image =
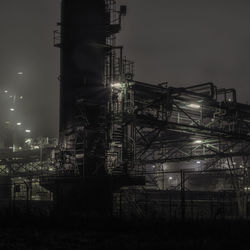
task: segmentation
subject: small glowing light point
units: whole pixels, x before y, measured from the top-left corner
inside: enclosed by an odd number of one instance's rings
[[[32,140],[30,139],[32,138],[27,138],[25,141],[26,144],[30,144]]]
[[[25,131],[26,133],[30,133],[32,131],[30,129],[26,129]]]
[[[169,180],[172,180],[173,178],[174,177],[169,177]]]
[[[201,140],[197,140],[193,143],[197,144],[201,144],[203,142]]]
[[[14,108],[10,108],[10,112],[11,110],[12,112],[16,110]]]
[[[152,168],[155,168],[155,165],[153,165]]]
[[[200,161],[195,162],[198,164],[199,164],[202,162]]]
[[[23,72],[19,71],[21,72],[16,73],[19,75],[23,75]]]
[[[8,90],[3,91],[6,93],[8,93]]]
[[[20,99],[23,99],[23,96],[20,96]]]
[[[21,122],[17,122],[17,126],[21,126],[23,124]]]
[[[191,108],[198,109],[201,107],[199,104],[196,104],[193,103],[186,105]]]

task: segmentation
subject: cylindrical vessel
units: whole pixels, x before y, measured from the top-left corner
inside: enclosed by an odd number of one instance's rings
[[[77,152],[83,149],[82,156],[79,152],[80,157],[84,163],[84,169],[81,174],[90,175],[94,170],[96,164],[103,165],[102,170],[104,167],[104,145],[105,135],[103,123],[106,99],[105,99],[104,76],[105,44],[105,0],[62,0],[62,6],[61,29],[61,73],[60,80],[61,84],[60,89],[60,142],[66,149],[72,147],[73,143]]]

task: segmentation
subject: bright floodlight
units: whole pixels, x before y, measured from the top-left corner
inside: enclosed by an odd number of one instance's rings
[[[122,88],[122,84],[120,83],[115,83],[111,84],[112,89],[113,88],[120,89]]]
[[[21,72],[16,73],[19,75],[23,75],[23,72],[19,71]]]
[[[26,129],[25,132],[27,133],[31,133],[31,130],[30,129]]]
[[[193,143],[200,144],[203,142],[201,140],[197,140]]]
[[[10,108],[10,112],[11,110],[12,112],[16,110],[14,108]]]
[[[21,126],[23,124],[21,122],[17,122],[17,126]]]
[[[190,103],[192,104],[188,104],[188,107],[196,109],[200,109],[198,108],[202,107],[198,104]]]

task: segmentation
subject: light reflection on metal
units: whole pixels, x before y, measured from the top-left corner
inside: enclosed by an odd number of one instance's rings
[[[191,108],[198,109],[200,109],[202,107],[198,104],[193,103],[186,105]]]

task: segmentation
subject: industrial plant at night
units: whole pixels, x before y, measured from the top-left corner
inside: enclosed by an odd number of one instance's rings
[[[0,166],[0,214],[15,218],[20,215],[89,218],[110,218],[128,221],[135,218],[143,221],[157,219],[182,221],[191,220],[224,220],[229,221],[239,219],[247,220],[250,215],[250,202],[249,197],[250,187],[249,170],[250,142],[250,105],[238,102],[236,89],[218,87],[214,82],[203,82],[196,84],[186,84],[184,88],[165,82],[142,82],[137,80],[135,63],[127,58],[122,44],[118,44],[116,37],[121,30],[122,23],[127,14],[127,5],[117,5],[115,0],[61,0],[61,19],[57,24],[53,39],[54,45],[60,52],[60,73],[58,80],[60,85],[59,124],[59,138],[32,136],[33,128],[21,120],[17,114],[25,97],[18,93],[11,93],[6,89],[0,93],[5,104],[8,100],[8,110],[3,112],[1,117]],[[22,78],[24,73],[20,71],[17,76]]]
[[[23,212],[38,211],[48,214],[54,211],[60,214],[69,213],[87,216],[111,216],[126,218],[135,216],[148,218],[152,217],[173,218],[247,218],[249,214],[248,207],[249,177],[248,160],[250,152],[250,106],[237,102],[235,89],[217,88],[214,83],[204,83],[182,87],[171,87],[167,82],[155,84],[135,81],[134,63],[126,58],[121,45],[116,43],[116,35],[121,29],[121,22],[126,15],[127,7],[123,5],[117,8],[114,0],[68,1],[62,1],[61,20],[58,24],[58,30],[54,31],[54,45],[60,49],[61,58],[60,91],[60,127],[59,140],[47,138],[29,138],[30,130],[26,129],[26,135],[20,138],[17,126],[11,128],[10,124],[5,124],[5,135],[1,151],[1,199],[2,209],[10,209],[12,213],[17,209]]]

